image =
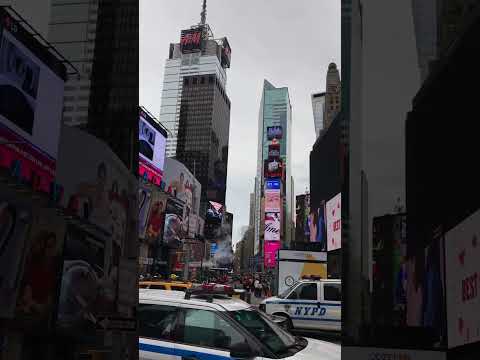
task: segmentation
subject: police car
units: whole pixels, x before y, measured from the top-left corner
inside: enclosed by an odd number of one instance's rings
[[[271,297],[263,300],[259,306],[260,310],[268,314],[285,317],[288,329],[324,330],[337,332],[341,331],[341,280],[337,279],[327,279],[312,278],[308,279],[302,279],[276,297]]]
[[[139,359],[144,360],[155,360],[159,359],[174,360],[210,360],[249,359],[253,360],[287,358],[294,360],[341,360],[340,345],[322,341],[293,336],[272,321],[268,316],[242,300],[231,298],[232,291],[231,287],[207,286],[203,285],[189,289],[185,292],[148,289],[139,289],[138,325],[139,335]]]

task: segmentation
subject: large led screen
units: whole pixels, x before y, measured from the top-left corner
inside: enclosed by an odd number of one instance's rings
[[[265,212],[268,213],[279,213],[281,210],[281,199],[280,190],[265,190]]]
[[[278,251],[281,247],[281,243],[278,241],[265,241],[264,250],[264,264],[265,268],[267,268],[271,269],[276,267],[278,259]]]
[[[278,139],[282,139],[283,135],[283,130],[281,126],[270,126],[272,127],[267,127],[267,139],[269,140]]]
[[[280,241],[280,223],[281,225],[280,217],[280,213],[265,213],[265,223],[264,240],[267,241]]]
[[[140,109],[139,126],[139,175],[148,181],[157,185],[160,185],[163,176],[165,157],[165,153],[167,133],[147,114]]]
[[[4,11],[0,9],[0,143],[4,143],[0,148],[0,168],[14,168],[17,175],[36,190],[49,193],[51,184],[54,180],[62,114],[65,73],[65,67],[46,49]]]
[[[448,347],[451,348],[480,341],[480,297],[479,293],[480,271],[480,209],[446,234],[445,235],[446,290],[446,295],[448,334]]]
[[[326,203],[327,234],[327,251],[335,250],[341,248],[341,192],[334,197]]]

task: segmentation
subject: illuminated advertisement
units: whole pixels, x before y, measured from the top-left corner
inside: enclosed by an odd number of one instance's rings
[[[183,53],[198,51],[202,50],[202,45],[203,41],[202,36],[203,28],[199,27],[200,28],[186,30],[182,30],[181,33],[180,46]]]
[[[116,305],[118,285],[118,276],[120,257],[120,250],[114,246],[110,256],[109,246],[105,240],[89,235],[84,231],[72,226],[68,226],[65,240],[60,295],[58,307],[57,328],[62,331],[76,333],[80,335],[86,335],[86,329],[90,330],[89,335],[95,334],[95,326],[99,318],[103,316],[113,316],[116,312]]]
[[[268,146],[268,158],[271,159],[276,159],[280,158],[280,144],[272,144]]]
[[[264,264],[265,268],[267,268],[271,269],[276,267],[278,258],[278,251],[281,247],[281,243],[278,241],[265,241],[264,250]]]
[[[62,150],[59,154],[57,170],[57,180],[64,188],[64,197],[61,204],[71,214],[87,220],[111,234],[114,242],[122,247],[126,238],[130,216],[129,207],[134,206],[131,210],[136,210],[137,185],[138,181],[135,177],[110,148],[107,144],[95,137],[85,132],[70,126],[62,126],[62,133],[60,144]]]
[[[267,179],[270,178],[282,178],[283,174],[283,165],[281,160],[276,160],[268,161],[269,160],[265,161],[265,176]]]
[[[280,190],[281,188],[281,181],[278,179],[271,179],[265,181],[265,189],[268,190]]]
[[[184,223],[184,203],[176,199],[168,198],[166,201],[165,220],[163,238],[165,244],[171,247],[179,247],[186,234],[185,229],[186,227]]]
[[[265,223],[264,240],[267,241],[280,241],[280,214],[278,213],[265,213]]]
[[[140,110],[139,123],[139,175],[145,180],[159,186],[162,180],[164,168],[165,154],[167,133],[147,114],[144,111]]]
[[[222,50],[221,63],[222,67],[226,68],[230,68],[231,60],[231,48],[226,37],[225,36],[222,40],[223,46],[222,45]]]
[[[327,251],[335,250],[341,248],[341,193],[340,193],[326,203],[326,213],[327,235]]]
[[[270,126],[272,127],[267,127],[267,139],[269,140],[278,139],[282,139],[283,135],[283,130],[281,126]]]
[[[151,195],[149,207],[146,211],[147,215],[145,219],[145,231],[144,238],[151,244],[157,243],[161,241],[163,233],[165,221],[165,214],[167,207],[168,195],[158,191],[153,191]]]
[[[318,208],[311,207],[310,203],[310,199],[309,195],[306,199],[306,208],[307,212],[305,213],[306,217],[305,223],[305,235],[309,242],[315,242],[320,243],[321,251],[326,251],[327,247],[327,231],[326,216],[325,212],[326,210],[324,201],[321,202]]]
[[[62,268],[62,259],[66,226],[65,220],[56,213],[55,209],[41,209],[35,218],[29,237],[30,238],[20,291],[17,298],[16,315],[16,321],[21,323],[26,327],[35,327],[40,326],[44,329],[51,328],[53,317],[53,312],[55,305],[54,300],[57,295],[58,283],[58,277]]]
[[[206,239],[214,239],[218,237],[221,231],[221,227],[223,219],[223,215],[224,211],[223,205],[212,201],[209,201],[205,220],[205,224],[204,235]]]
[[[15,176],[22,179],[25,184],[29,184],[34,190],[49,193],[55,177],[63,104],[64,83],[66,76],[66,67],[18,23],[7,14],[4,10],[0,9],[0,144],[0,167],[10,169]]]
[[[279,213],[281,210],[281,201],[280,190],[265,190],[265,212],[270,213]]]
[[[448,347],[451,348],[480,341],[480,297],[479,293],[480,271],[480,211],[477,211],[450,231],[445,234],[446,290],[448,288],[446,302],[448,325]]]
[[[164,190],[185,203],[186,206],[191,209],[191,212],[198,215],[200,210],[201,184],[187,168],[183,163],[171,158],[165,158],[165,169],[163,179],[166,185]]]

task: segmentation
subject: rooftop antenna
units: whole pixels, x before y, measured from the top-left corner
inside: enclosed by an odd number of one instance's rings
[[[206,23],[206,0],[203,0],[203,3],[201,15],[201,25],[205,25]]]

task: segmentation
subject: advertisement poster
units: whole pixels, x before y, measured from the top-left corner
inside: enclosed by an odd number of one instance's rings
[[[265,177],[268,178],[282,178],[283,176],[283,165],[281,161],[282,160],[276,160],[268,161],[269,160],[265,161]]]
[[[139,233],[139,238],[144,239],[147,227],[147,223],[150,207],[152,194],[151,190],[144,187],[139,184],[139,188],[138,192],[139,192],[138,198],[139,202],[138,225]]]
[[[265,241],[264,250],[264,264],[266,268],[270,268],[271,269],[276,267],[278,258],[277,253],[278,250],[280,249],[281,245],[280,241]]]
[[[280,213],[266,213],[265,216],[265,225],[264,240],[267,241],[280,241]]]
[[[148,214],[146,225],[145,237],[148,241],[148,243],[152,244],[161,240],[164,228],[167,203],[168,199],[168,195],[163,193],[159,191],[153,190],[150,203],[150,208]]]
[[[158,125],[147,113],[140,109],[139,124],[139,175],[147,181],[159,186],[162,180],[164,169],[165,154],[167,134],[165,130]]]
[[[272,127],[267,127],[267,139],[270,140],[276,139],[278,140],[282,139],[283,135],[283,131],[281,126],[270,126]]]
[[[269,180],[265,180],[265,190],[280,190],[281,188],[281,180],[279,179],[267,179]]]
[[[289,288],[297,281],[301,279],[305,276],[318,276],[321,278],[327,278],[327,252],[316,252],[287,250],[280,250],[279,253],[278,265],[279,287],[279,293]]]
[[[126,236],[129,206],[138,206],[132,203],[132,195],[136,195],[137,189],[137,180],[120,160],[104,142],[89,134],[73,127],[67,126],[62,126],[61,146],[63,151],[59,154],[57,169],[57,180],[64,188],[63,207],[73,214],[89,221],[111,234],[116,244],[123,247]]]
[[[477,211],[450,231],[445,234],[446,283],[447,293],[448,344],[449,349],[455,347],[480,341],[480,298],[479,293],[480,271],[480,211]]]
[[[43,329],[50,329],[54,306],[57,295],[59,275],[62,269],[62,255],[66,228],[66,224],[63,218],[58,216],[55,209],[46,209],[44,208],[39,210],[35,217],[29,236],[29,245],[27,249],[27,255],[19,294],[17,299],[16,314],[16,320],[29,326],[35,327],[39,326]]]
[[[173,196],[184,202],[190,208],[192,213],[198,215],[200,211],[201,183],[200,183],[187,168],[183,163],[171,158],[165,158],[165,169],[163,179],[166,185],[165,190]]]
[[[4,10],[0,11],[0,141],[9,143],[0,147],[0,166],[6,168],[16,167],[17,176],[20,176],[36,190],[44,192],[50,192],[50,184],[54,180],[62,115],[65,71],[65,67],[58,61],[17,22],[8,15]],[[47,63],[42,59],[50,59]]]
[[[224,210],[223,205],[209,200],[205,222],[205,228],[204,232],[205,238],[211,240],[219,237],[221,230],[221,225],[223,220]]]
[[[202,35],[203,28],[196,28],[198,29],[181,30],[181,36],[180,41],[181,51],[184,53],[189,52],[198,51],[202,49],[203,40]]]
[[[327,250],[330,251],[335,250],[341,248],[341,193],[340,193],[326,203],[326,207],[327,239]]]
[[[92,237],[82,230],[69,226],[67,232],[65,240],[63,270],[61,280],[61,287],[58,308],[57,327],[60,331],[71,332],[87,335],[91,335],[97,325],[97,320],[103,316],[115,315],[118,283],[118,267],[119,257],[109,265],[107,260],[108,244],[103,240]]]
[[[276,213],[281,211],[281,201],[280,190],[265,190],[265,212],[269,212]]]
[[[306,228],[307,226],[306,235],[307,239],[311,242],[316,242],[321,244],[321,251],[326,251],[327,245],[327,229],[325,213],[325,203],[326,202],[322,201],[319,208],[316,209],[312,207],[308,206],[308,208],[310,211],[307,217],[306,222]]]
[[[32,210],[27,199],[23,202],[18,199],[14,200],[12,195],[6,193],[2,190],[0,193],[0,318],[13,318],[16,305],[17,295],[20,290],[24,266],[28,250],[28,237],[32,221]]]
[[[207,198],[218,203],[224,204],[225,200],[227,175],[228,149],[228,146],[222,146],[220,152],[219,157],[214,163],[213,174],[210,173],[208,179],[207,194]]]
[[[164,244],[169,246],[176,247],[180,246],[186,234],[184,230],[185,226],[183,217],[184,211],[184,203],[169,197],[166,202],[165,219],[164,231],[163,238]]]

